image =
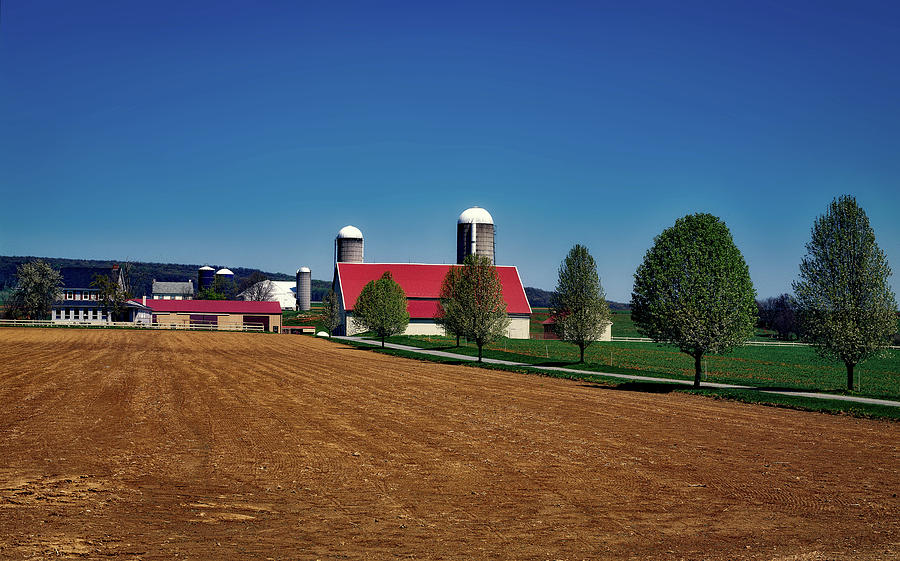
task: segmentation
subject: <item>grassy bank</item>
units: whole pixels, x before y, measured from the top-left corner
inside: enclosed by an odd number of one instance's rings
[[[835,400],[808,398],[800,396],[763,393],[755,389],[747,390],[704,388],[698,390],[678,384],[649,381],[626,381],[586,370],[582,372],[563,372],[539,370],[525,366],[506,366],[425,355],[416,352],[376,347],[363,343],[351,343],[350,344],[383,353],[412,359],[496,370],[524,373],[548,377],[583,381],[619,390],[658,393],[680,392],[701,395],[717,399],[723,399],[763,405],[861,417],[891,420],[900,420],[900,408],[887,406],[854,403]],[[624,369],[614,369],[604,368],[609,373],[641,373]],[[391,341],[408,344],[410,338],[395,337]],[[433,346],[455,352],[463,349]],[[512,359],[507,352],[507,356],[495,357]],[[467,352],[459,354],[471,354]]]
[[[693,379],[693,360],[675,347],[648,343],[598,342],[587,348],[583,365],[577,364],[579,350],[573,345],[553,340],[524,340],[504,339],[485,348],[484,356],[543,366],[562,366],[590,371],[601,371],[687,380]],[[740,348],[726,355],[710,355],[704,359],[705,381],[747,385],[763,388],[779,388],[845,394],[846,374],[843,364],[820,359],[810,347],[771,347],[750,346]],[[871,359],[857,367],[857,390],[850,395],[900,400],[900,350],[887,350],[883,358]],[[477,357],[477,349],[472,343],[455,347],[455,339],[437,336],[396,336],[389,341],[424,348],[441,349]]]

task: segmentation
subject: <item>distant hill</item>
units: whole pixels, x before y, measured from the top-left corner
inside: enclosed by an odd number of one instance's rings
[[[531,306],[540,308],[545,307],[549,307],[553,293],[554,292],[532,287],[525,287],[525,292]],[[630,310],[630,304],[611,301],[607,301],[611,310],[619,311],[622,310]]]
[[[136,296],[151,295],[153,279],[160,281],[182,281],[193,280],[196,287],[199,264],[181,264],[142,262],[132,261],[132,284]],[[57,269],[74,266],[111,266],[118,261],[22,256],[0,256],[0,290],[16,285],[16,269],[20,264],[37,259],[42,259]],[[227,267],[235,273],[235,279],[238,284],[255,272],[260,272],[272,281],[289,281],[295,279],[294,275],[261,271],[257,269],[241,267]],[[312,300],[319,301],[331,287],[331,281],[312,280],[311,286]],[[210,264],[214,268],[219,269],[222,265]]]
[[[132,261],[132,283],[136,296],[151,295],[153,279],[160,281],[182,281],[193,280],[196,286],[199,264],[176,264]],[[74,266],[111,266],[118,261],[22,256],[0,256],[0,290],[13,287],[16,283],[15,273],[19,264],[41,258],[57,269]],[[235,280],[238,284],[255,272],[260,272],[272,281],[291,281],[295,279],[295,275],[262,271],[257,269],[241,267],[227,267],[235,273]],[[552,292],[533,287],[525,287],[526,295],[532,307],[549,307]],[[313,279],[311,283],[311,300],[320,302],[331,287],[331,280],[319,280]],[[608,301],[611,310],[630,310],[630,304]],[[209,264],[216,270],[224,265]]]

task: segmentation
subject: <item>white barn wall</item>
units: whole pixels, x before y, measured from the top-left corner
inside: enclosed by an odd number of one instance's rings
[[[507,336],[512,339],[530,339],[530,318],[526,316],[510,316],[510,323],[508,329]]]
[[[403,334],[406,335],[445,335],[444,329],[433,320],[421,319],[412,319]],[[507,333],[507,337],[514,339],[528,339],[530,336],[529,326],[531,322],[527,316],[511,316]],[[345,334],[349,336],[356,335],[365,331],[354,319],[351,313],[342,314],[346,328]]]

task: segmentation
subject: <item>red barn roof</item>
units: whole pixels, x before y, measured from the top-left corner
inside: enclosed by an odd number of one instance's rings
[[[438,309],[438,301],[443,280],[451,268],[460,265],[428,264],[343,263],[338,263],[336,273],[345,309],[352,310],[363,287],[370,281],[379,279],[385,271],[390,271],[393,278],[405,291],[408,301],[408,308],[411,318],[434,318]],[[508,266],[496,266],[503,290],[503,297],[507,305],[507,314],[531,314],[531,309],[516,267]]]
[[[155,313],[186,313],[209,314],[276,314],[281,315],[282,311],[279,301],[243,301],[221,300],[177,300],[147,299],[146,304]],[[142,299],[135,298],[131,301],[141,303]]]

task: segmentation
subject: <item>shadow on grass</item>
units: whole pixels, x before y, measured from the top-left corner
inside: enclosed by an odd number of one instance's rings
[[[648,382],[630,381],[612,385],[585,383],[579,385],[582,387],[594,388],[608,390],[660,394],[666,394],[675,391],[683,391],[687,389],[691,389],[691,386],[677,384],[657,382]]]
[[[791,393],[824,393],[833,391],[833,390],[814,388],[802,388],[779,386],[753,386],[751,390],[760,391],[773,391]]]

